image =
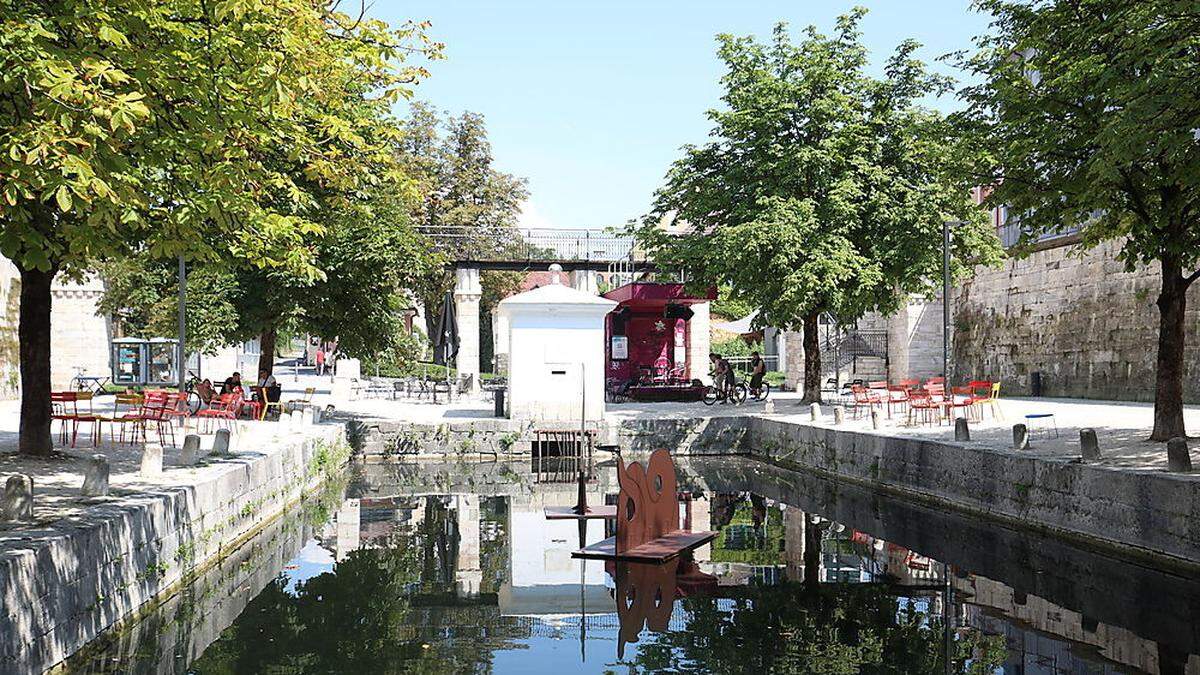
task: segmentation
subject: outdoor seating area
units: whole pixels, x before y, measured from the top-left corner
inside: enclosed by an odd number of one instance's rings
[[[413,376],[398,378],[375,377],[357,380],[353,383],[352,392],[355,398],[403,400],[418,401],[433,403],[447,403],[459,399],[472,390],[473,376],[469,374],[461,374],[457,377],[449,379],[429,376]],[[485,390],[495,389],[496,380],[492,380],[489,384],[483,386]]]
[[[1000,405],[1001,382],[988,380],[972,380],[961,386],[952,386],[947,390],[945,378],[939,376],[924,380],[910,379],[892,383],[885,381],[851,382],[840,394],[837,403],[849,409],[853,418],[879,410],[888,420],[902,420],[906,426],[950,424],[960,415],[972,421],[983,421],[985,413],[990,413],[993,419],[1004,419]]]
[[[227,393],[214,394],[206,401],[194,390],[177,391],[161,389],[129,390],[115,394],[109,403],[100,404],[95,393],[88,391],[59,391],[50,393],[52,429],[62,447],[77,447],[81,430],[87,432],[87,439],[93,447],[100,447],[107,428],[109,445],[146,443],[150,431],[164,445],[176,445],[175,427],[185,427],[188,420],[196,419],[198,432],[210,433],[216,428],[226,428],[236,432],[235,421],[242,419],[264,421],[270,412],[291,412],[311,405],[315,388],[308,388],[301,398],[280,402],[278,388],[252,387],[253,395],[247,398],[243,387],[237,386]]]

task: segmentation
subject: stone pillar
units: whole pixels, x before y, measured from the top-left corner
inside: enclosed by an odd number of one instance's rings
[[[336,525],[336,535],[335,556],[337,561],[342,561],[352,552],[358,549],[360,544],[361,507],[359,499],[347,499],[338,510],[335,517]]]
[[[495,361],[493,372],[500,376],[507,376],[510,350],[509,339],[509,325],[507,315],[500,313],[496,307],[492,312],[493,350]]]
[[[459,336],[459,346],[456,364],[461,375],[471,375],[472,391],[478,391],[480,387],[480,346],[479,342],[480,320],[480,300],[481,296],[480,273],[479,268],[459,268],[455,270],[456,276],[454,294]]]
[[[888,369],[887,378],[889,382],[896,382],[909,378],[909,308],[906,303],[899,310],[887,317],[887,340]]]
[[[711,527],[711,502],[709,496],[705,495],[693,497],[689,505],[691,517],[691,530],[696,531],[709,531]],[[703,546],[694,551],[694,559],[698,562],[707,562],[711,560],[711,546]]]
[[[783,512],[784,542],[784,558],[788,581],[797,582],[803,580],[805,543],[806,514],[798,508],[787,506]]]
[[[460,495],[455,497],[459,539],[455,575],[460,597],[473,597],[479,595],[482,576],[480,560],[481,546],[479,497],[475,495]]]
[[[803,335],[801,331],[783,331],[782,360],[786,361],[785,380],[785,387],[794,391],[799,391],[803,388],[804,372],[804,364],[805,360],[803,342]],[[831,364],[833,355],[826,356],[822,355],[823,360],[827,358]]]
[[[688,356],[690,367],[690,378],[699,379],[706,384],[711,384],[711,378],[708,373],[710,365],[708,356],[711,350],[711,324],[710,303],[704,302],[690,305],[693,315],[688,324],[689,335]]]
[[[574,270],[570,272],[570,284],[572,288],[594,295],[599,295],[599,289],[596,272],[584,269]]]

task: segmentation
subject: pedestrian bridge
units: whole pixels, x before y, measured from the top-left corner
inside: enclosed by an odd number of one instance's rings
[[[654,268],[637,250],[632,236],[609,229],[576,229],[424,225],[417,228],[419,233],[428,238],[436,249],[447,257],[452,267],[459,268],[522,270],[558,263],[567,269],[649,271]]]

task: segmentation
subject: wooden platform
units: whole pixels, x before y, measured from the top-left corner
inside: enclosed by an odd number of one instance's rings
[[[661,563],[677,556],[682,552],[694,549],[714,539],[718,533],[709,531],[695,532],[678,530],[622,552],[616,552],[616,537],[609,538],[571,553],[573,558],[623,561],[643,563]]]
[[[617,514],[617,506],[598,505],[588,507],[586,512],[582,514],[575,512],[575,506],[545,507],[544,511],[546,520],[577,520],[600,519],[615,519]]]

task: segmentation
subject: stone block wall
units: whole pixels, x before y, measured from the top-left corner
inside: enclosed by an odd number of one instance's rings
[[[1161,282],[1157,265],[1128,272],[1116,258],[1121,243],[1112,242],[1082,253],[1071,245],[1038,251],[1023,259],[1009,259],[998,269],[979,269],[974,278],[960,285],[952,303],[954,373],[1002,381],[1008,394],[1029,394],[1031,372],[1043,372],[1043,395],[1054,396],[1148,401],[1153,399],[1159,314],[1155,302]],[[1188,296],[1187,349],[1185,356],[1185,400],[1200,403],[1200,290],[1193,286]]]
[[[256,530],[322,481],[329,470],[339,468],[349,455],[342,425],[324,425],[305,435],[298,434],[270,448],[214,463],[196,483],[150,490],[89,507],[68,526],[52,524],[0,537],[0,607],[27,609],[0,616],[0,673],[39,672],[63,660],[102,632],[136,612],[141,606],[173,590],[196,570]]]

